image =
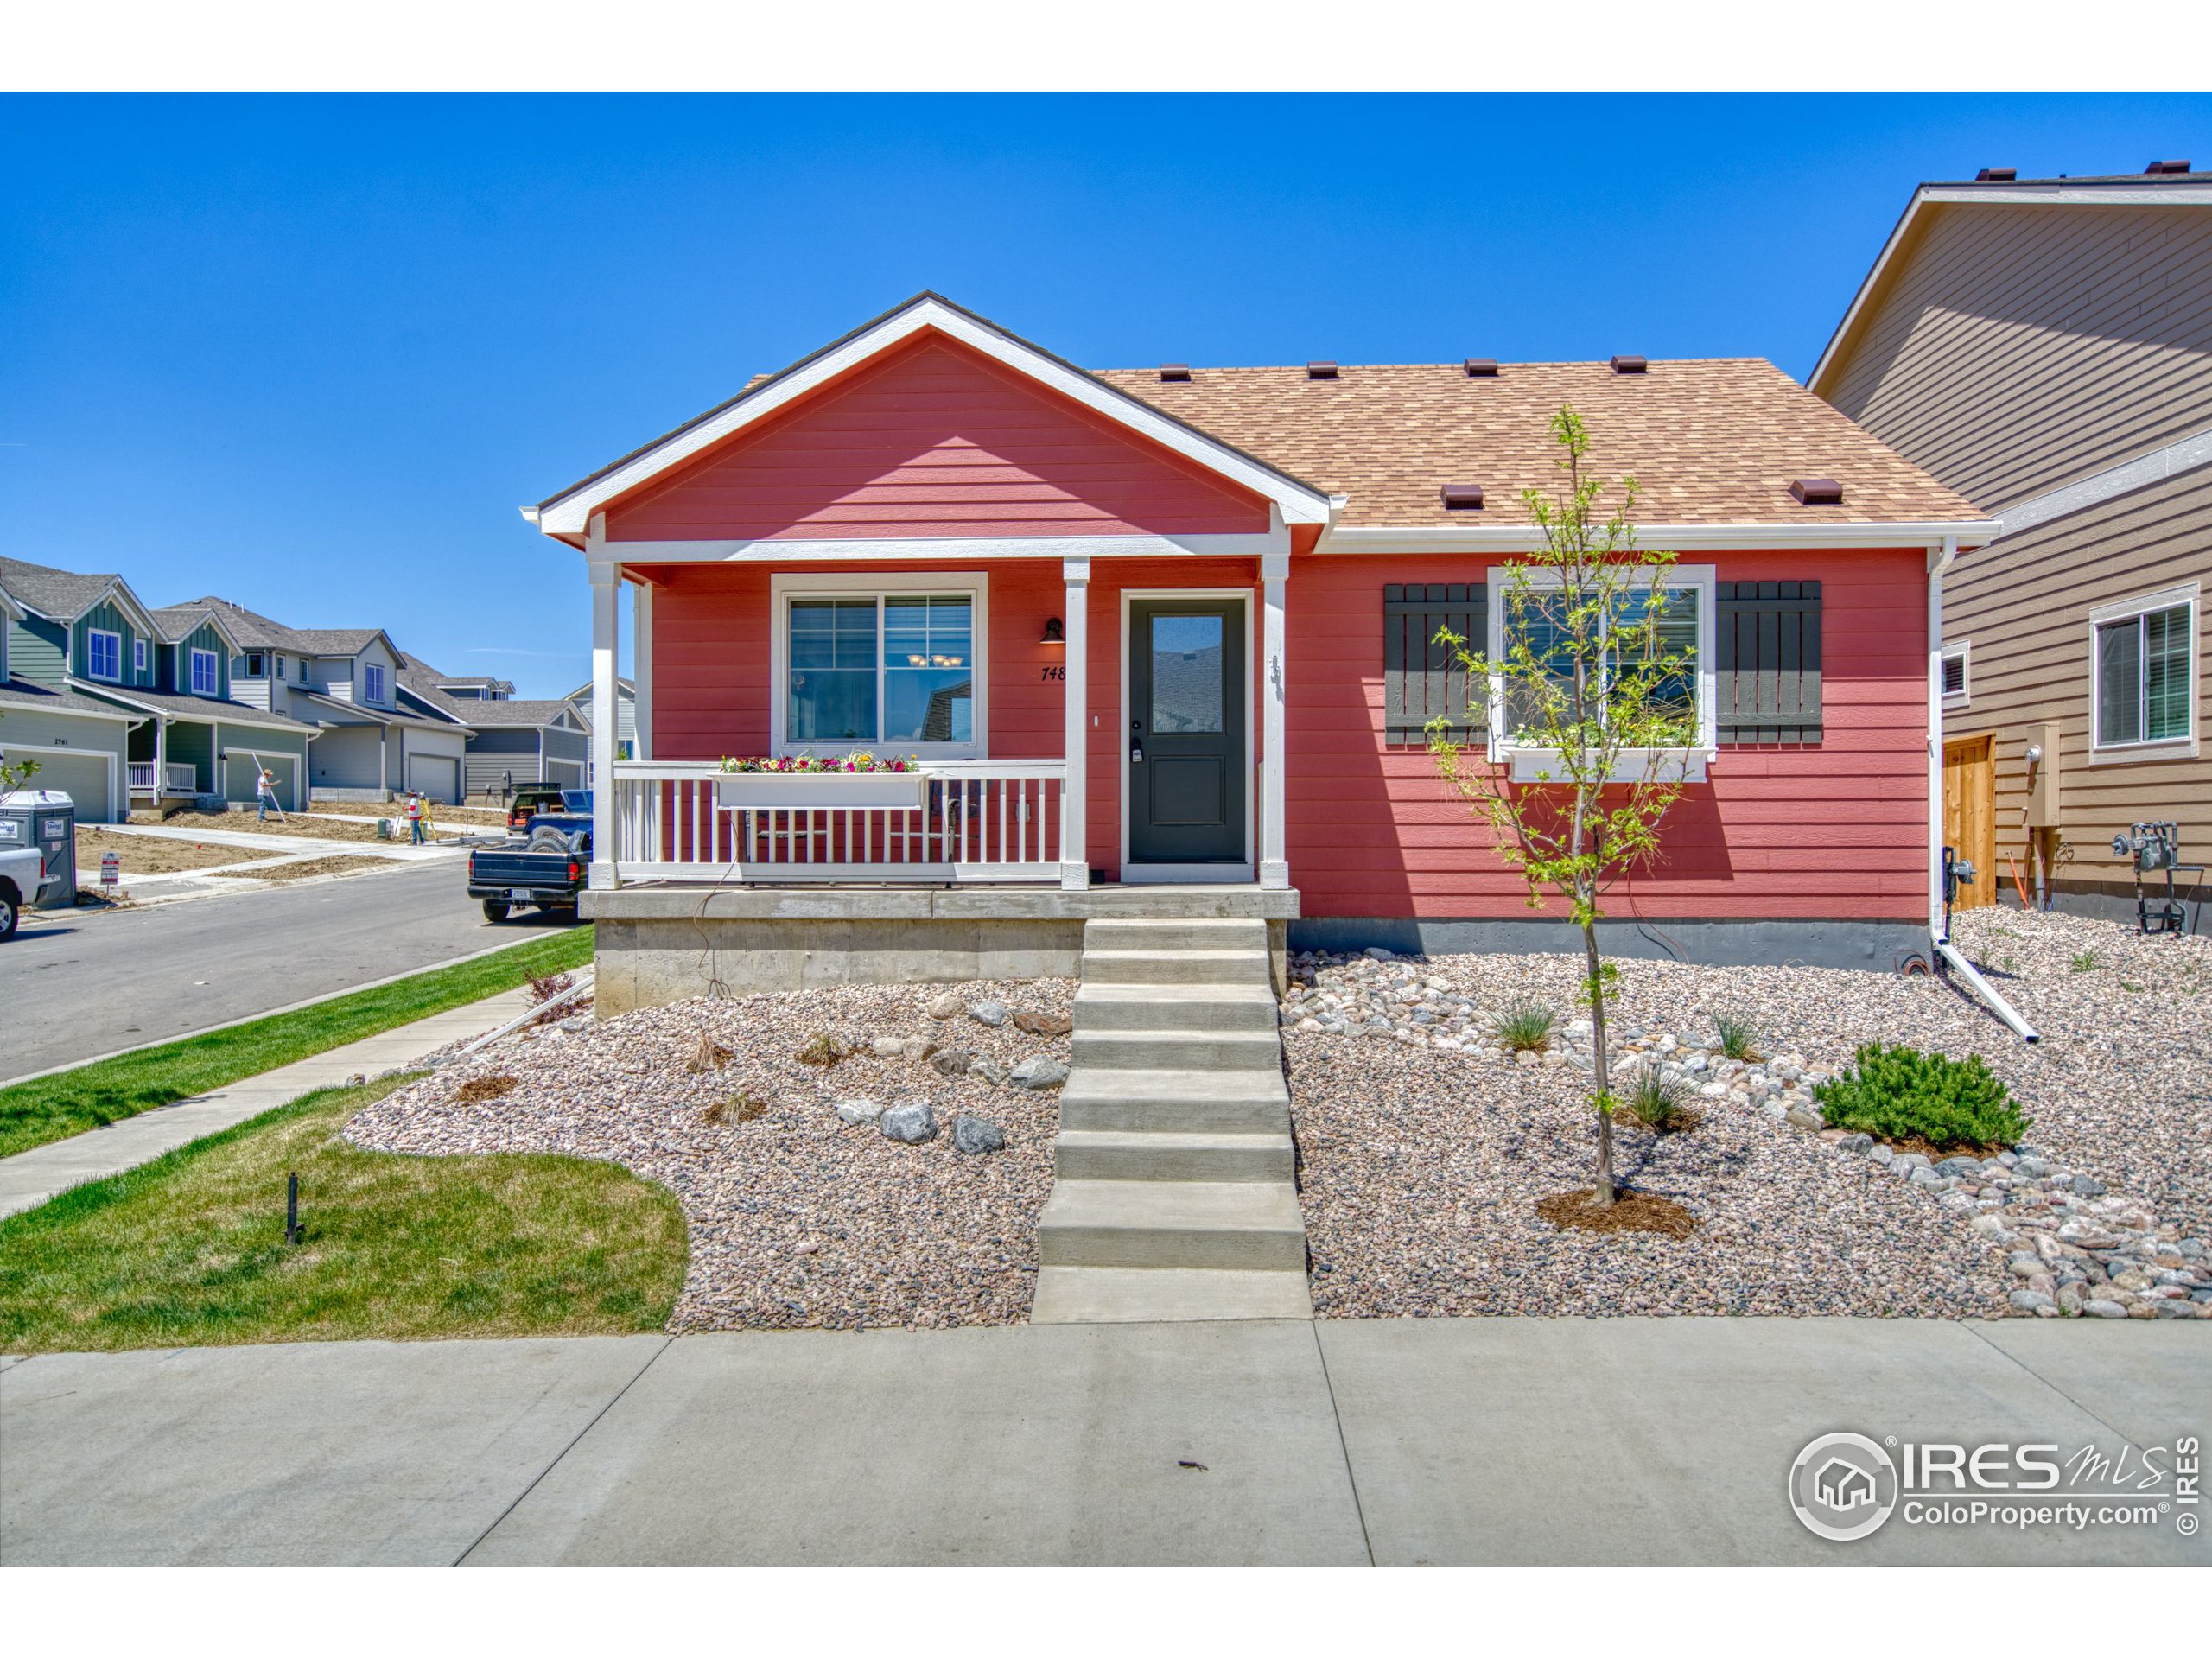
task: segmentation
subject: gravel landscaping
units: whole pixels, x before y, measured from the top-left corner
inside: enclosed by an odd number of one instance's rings
[[[1318,1310],[1326,1316],[1465,1313],[1764,1313],[2212,1318],[2212,1039],[2204,1028],[2212,940],[2154,938],[2085,918],[1986,909],[1959,918],[1958,942],[2044,1036],[2023,1045],[1976,1002],[1938,980],[1837,970],[1697,968],[1667,963],[1623,962],[1618,1034],[1637,1064],[1667,1066],[1695,1090],[1700,1128],[1665,1136],[1622,1126],[1620,1173],[1638,1188],[1685,1205],[1700,1223],[1689,1237],[1558,1231],[1535,1216],[1538,1200],[1590,1181],[1595,1144],[1573,1024],[1578,963],[1566,957],[1295,957],[1285,1031]],[[2027,1141],[2004,1159],[1929,1165],[1821,1128],[1810,1089],[1875,1039],[1986,1058],[2034,1121]],[[1487,1036],[1491,1014],[1532,998],[1560,1010],[1561,1038],[1541,1059],[1504,1053]],[[1731,1062],[1717,1052],[1716,1015],[1748,1019],[1764,1062]]]
[[[1071,981],[923,986],[853,986],[648,1008],[603,1021],[569,1018],[440,1069],[357,1115],[345,1132],[354,1145],[398,1153],[558,1152],[618,1163],[675,1192],[689,1222],[690,1262],[671,1330],[1006,1324],[1027,1319],[1035,1279],[1037,1217],[1051,1188],[1058,1084],[1066,1075]],[[470,1082],[512,1077],[512,1089],[464,1105],[458,1097]]]

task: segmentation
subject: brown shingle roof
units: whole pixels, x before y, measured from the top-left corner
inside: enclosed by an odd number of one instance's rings
[[[1606,363],[1502,364],[1497,377],[1467,377],[1462,365],[1343,365],[1336,380],[1309,380],[1304,366],[1193,369],[1191,381],[1161,383],[1157,369],[1098,371],[1099,378],[1303,480],[1349,498],[1339,523],[1351,527],[1522,524],[1521,489],[1557,487],[1549,422],[1563,403],[1577,409],[1592,435],[1592,463],[1608,483],[1633,474],[1643,487],[1637,519],[1665,524],[1916,522],[1979,518],[1973,506],[1762,359],[1653,360],[1645,374],[1617,375]],[[1804,506],[1789,493],[1792,480],[1832,477],[1845,486],[1840,506]],[[1446,511],[1439,493],[1446,483],[1482,485],[1489,505],[1480,512]]]

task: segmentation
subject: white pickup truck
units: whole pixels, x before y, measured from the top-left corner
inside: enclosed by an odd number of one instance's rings
[[[15,934],[22,910],[36,899],[44,880],[43,855],[38,847],[18,848],[0,843],[0,941],[5,941]]]

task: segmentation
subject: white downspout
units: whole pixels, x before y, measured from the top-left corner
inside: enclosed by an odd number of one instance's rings
[[[1928,705],[1929,929],[1933,950],[2012,1029],[2028,1043],[2039,1042],[2039,1033],[1991,987],[1981,975],[1949,941],[1945,925],[1943,892],[1942,577],[1955,562],[1958,551],[1957,537],[1947,535],[1940,547],[1929,549],[1928,565]]]

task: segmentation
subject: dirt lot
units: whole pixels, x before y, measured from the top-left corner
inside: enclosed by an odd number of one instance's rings
[[[81,885],[97,886],[102,855],[111,850],[118,855],[122,879],[194,870],[238,862],[257,856],[251,849],[147,836],[82,824],[77,829],[76,854]]]
[[[199,829],[298,837],[303,840],[361,842],[377,840],[375,824],[296,814],[281,820],[273,813],[265,823],[257,822],[252,810],[241,812],[218,813],[193,810],[179,812],[160,821],[168,829]]]
[[[365,874],[381,868],[403,868],[390,861],[354,855],[337,855],[332,856],[257,868],[221,872],[222,876],[284,883],[326,874]]]

